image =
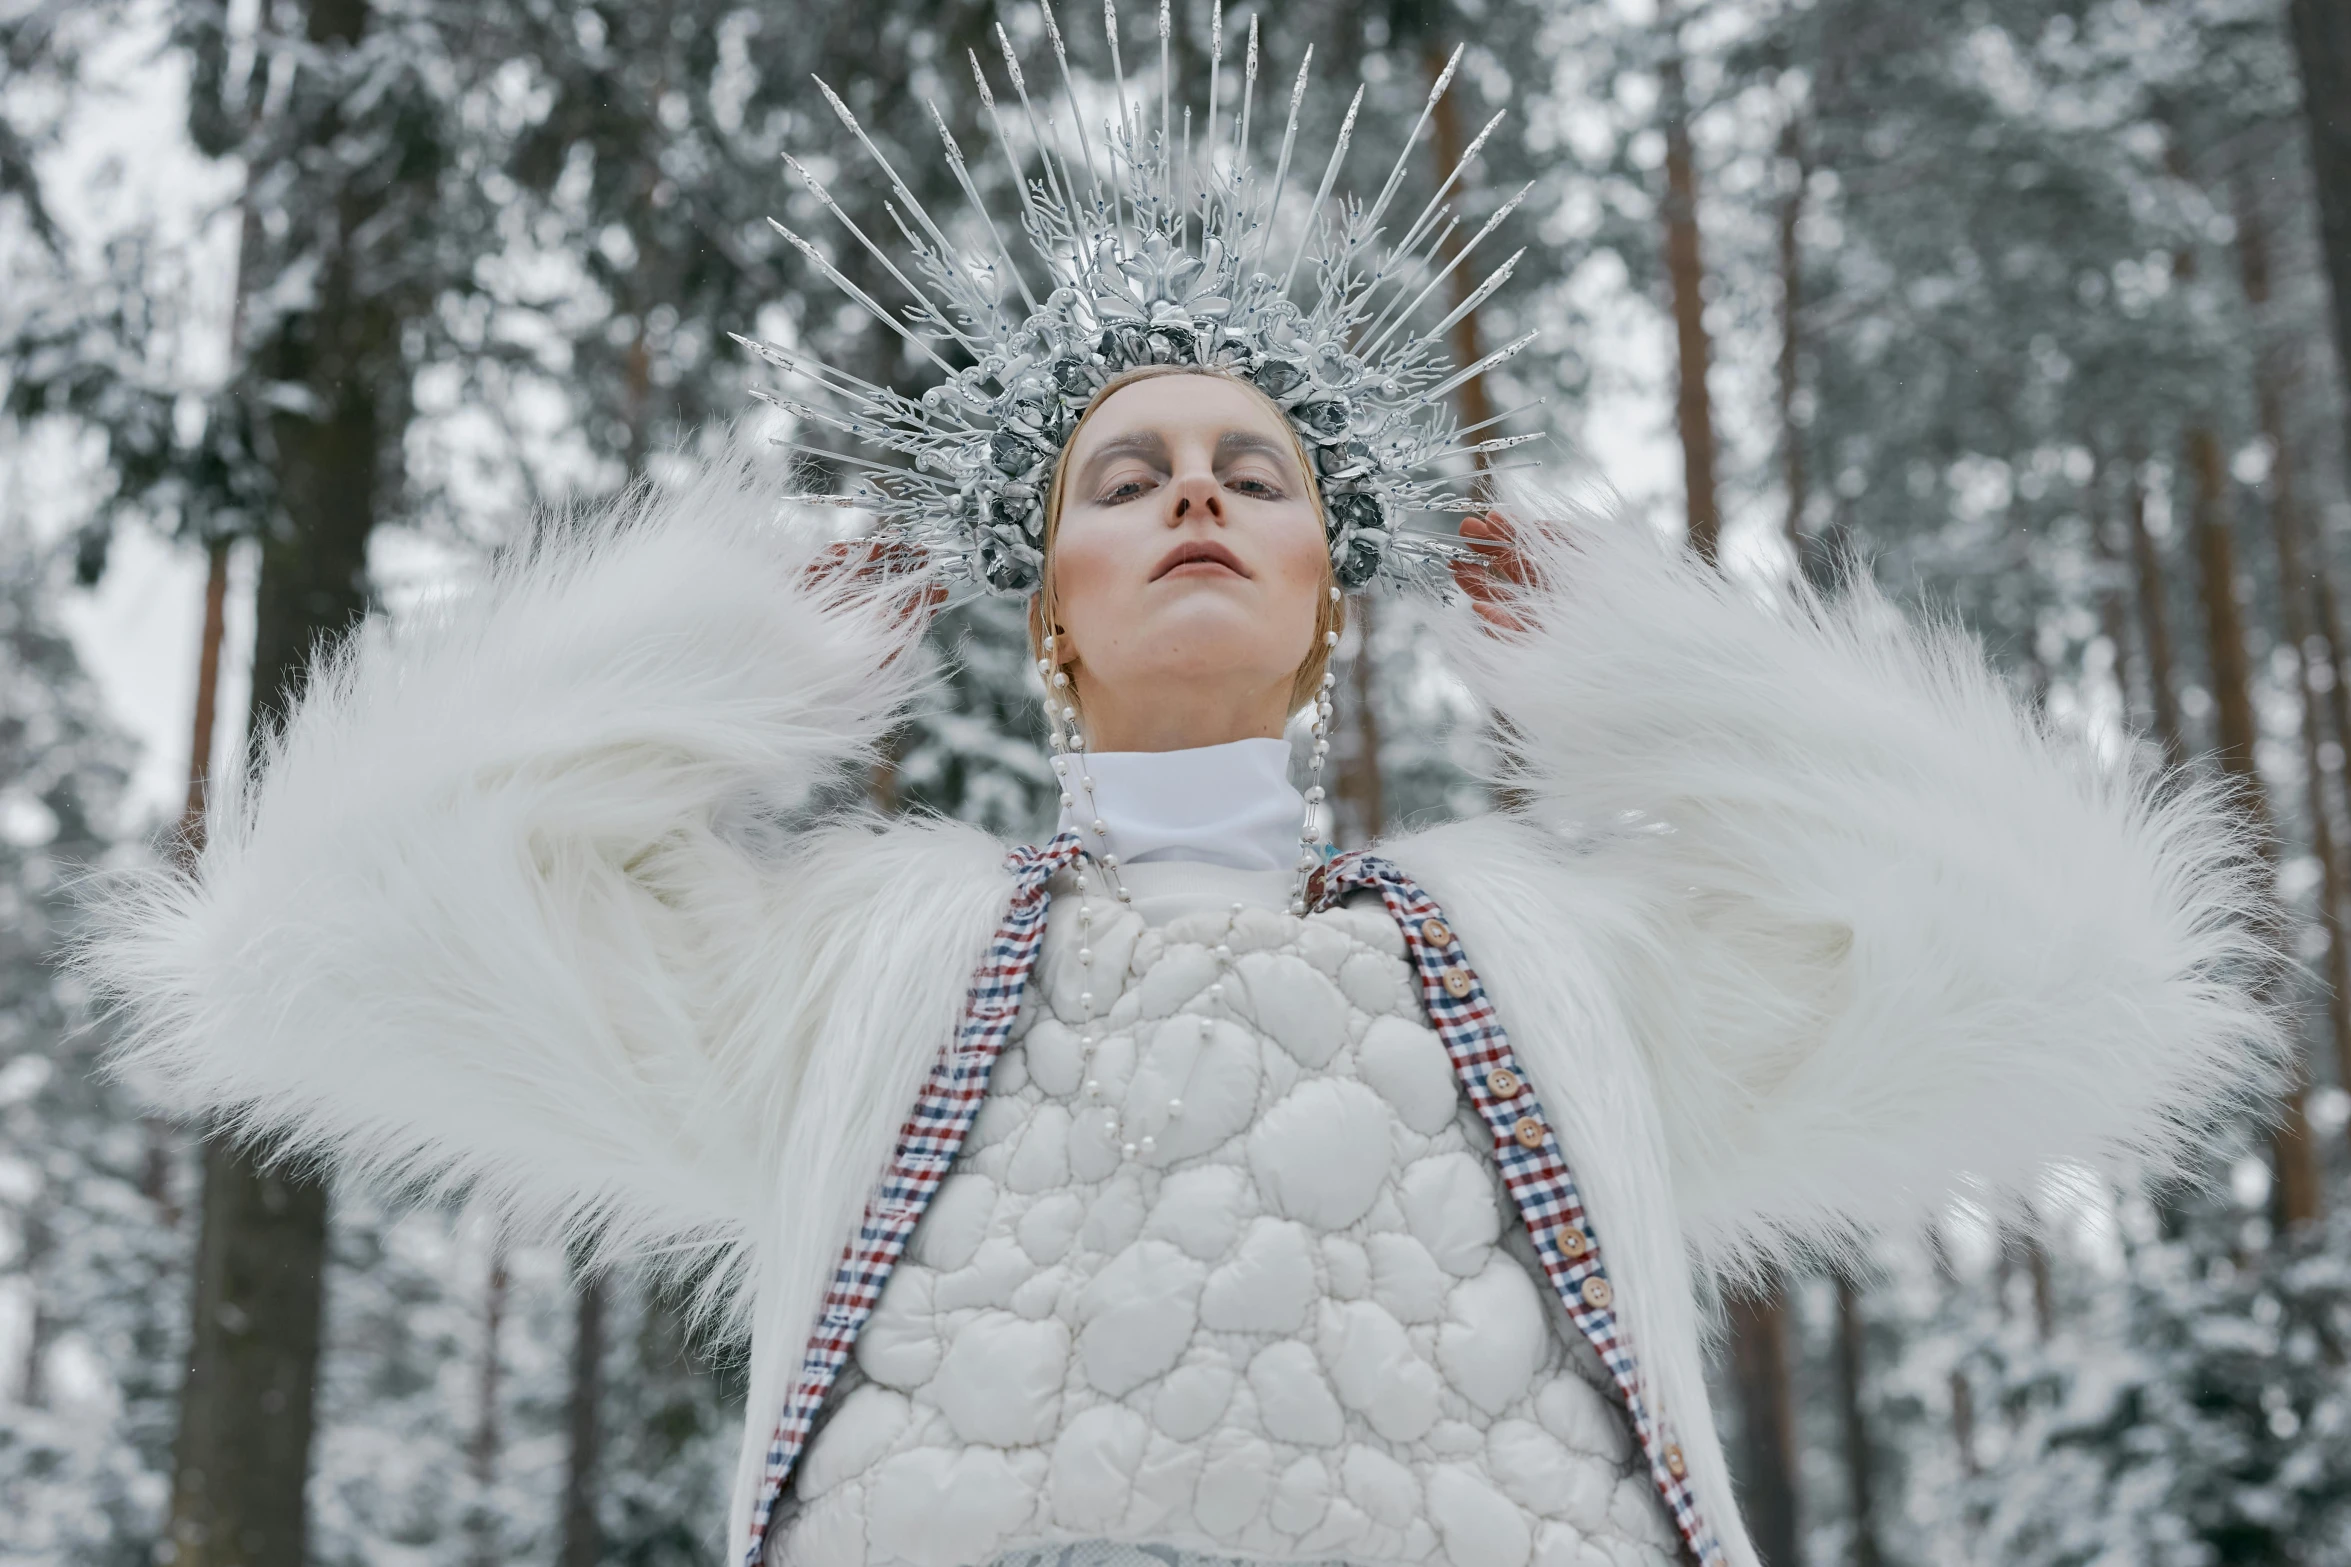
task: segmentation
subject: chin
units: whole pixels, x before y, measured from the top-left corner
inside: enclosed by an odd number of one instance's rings
[[[1274,662],[1288,655],[1292,641],[1302,650],[1311,639],[1311,619],[1302,621],[1297,636],[1285,638],[1275,628],[1279,623],[1266,606],[1233,596],[1201,594],[1142,618],[1133,642],[1139,650],[1150,647],[1181,648],[1209,647],[1226,650],[1221,662],[1230,664],[1236,651],[1246,647],[1260,655],[1243,662]]]
[[[1127,655],[1114,678],[1120,683],[1260,681],[1284,678],[1304,662],[1311,640],[1311,630],[1293,638],[1271,637],[1262,607],[1220,594],[1199,594],[1144,617],[1125,641]]]

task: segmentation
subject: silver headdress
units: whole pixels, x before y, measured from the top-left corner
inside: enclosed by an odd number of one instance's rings
[[[1160,70],[1156,129],[1146,103],[1129,100],[1112,0],[1104,0],[1117,118],[1090,137],[1050,0],[1043,10],[1080,156],[1073,163],[1050,103],[1033,102],[1009,36],[995,29],[1026,137],[1018,136],[972,54],[981,103],[1019,190],[1026,265],[986,206],[946,120],[930,105],[951,171],[970,203],[985,247],[968,252],[929,214],[831,87],[817,85],[905,207],[886,206],[912,254],[909,277],[796,159],[786,161],[913,302],[894,314],[840,273],[811,242],[780,223],[773,225],[817,270],[939,369],[943,381],[914,399],[848,374],[787,346],[736,340],[819,390],[817,398],[761,395],[795,415],[910,460],[900,465],[822,452],[859,470],[860,489],[844,499],[879,513],[881,537],[923,549],[946,574],[1010,596],[1034,592],[1041,575],[1045,500],[1069,433],[1103,384],[1134,365],[1193,364],[1247,379],[1281,406],[1317,465],[1337,582],[1353,590],[1380,578],[1438,584],[1457,546],[1445,536],[1403,530],[1409,513],[1476,510],[1448,468],[1534,437],[1468,438],[1449,408],[1454,389],[1519,352],[1531,332],[1462,368],[1447,362],[1444,335],[1506,280],[1523,251],[1510,256],[1434,325],[1417,326],[1423,307],[1524,198],[1524,188],[1447,255],[1460,223],[1446,200],[1502,116],[1489,121],[1399,239],[1382,243],[1409,154],[1454,75],[1459,49],[1441,74],[1376,199],[1328,205],[1364,99],[1359,87],[1310,201],[1303,243],[1276,245],[1313,50],[1299,66],[1270,184],[1249,147],[1260,50],[1253,16],[1237,106],[1222,102],[1222,0],[1215,10],[1205,122],[1196,147],[1191,108],[1173,111],[1168,0],[1159,5]],[[1310,304],[1289,294],[1309,253]]]

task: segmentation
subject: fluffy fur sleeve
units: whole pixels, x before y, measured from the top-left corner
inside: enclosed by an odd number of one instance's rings
[[[775,1137],[830,1010],[874,1008],[836,983],[845,943],[963,938],[925,925],[942,873],[984,886],[999,854],[977,834],[945,827],[810,826],[827,789],[863,760],[922,676],[913,630],[888,604],[823,586],[806,571],[822,541],[783,520],[773,487],[739,456],[678,487],[556,525],[494,566],[480,584],[398,630],[374,623],[316,664],[303,700],[217,828],[192,878],[159,868],[103,885],[84,962],[125,1014],[119,1061],[181,1111],[215,1113],[241,1131],[404,1181],[456,1181],[611,1238],[665,1239],[741,1231],[776,1160]]]
[[[1488,636],[1463,615],[1454,661],[1513,738],[1511,785],[1526,805],[1528,864],[1553,864],[1608,907],[1602,961],[1654,1081],[1683,1228],[1702,1259],[1729,1270],[1794,1243],[1835,1248],[1856,1230],[1917,1219],[1957,1196],[2028,1190],[2058,1162],[2179,1169],[2216,1118],[2272,1091],[2282,1064],[2281,1031],[2261,998],[2268,880],[2245,826],[2223,793],[2102,759],[2031,714],[1959,629],[1910,619],[1861,581],[1833,600],[1729,582],[1647,528],[1530,490],[1512,505],[1536,567],[1524,635]]]

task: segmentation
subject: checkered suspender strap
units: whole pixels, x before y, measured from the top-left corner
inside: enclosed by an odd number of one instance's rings
[[[1494,1157],[1547,1275],[1574,1325],[1592,1345],[1618,1386],[1656,1486],[1689,1549],[1705,1567],[1721,1567],[1728,1559],[1699,1514],[1682,1453],[1640,1394],[1634,1353],[1612,1308],[1615,1293],[1580,1195],[1531,1083],[1516,1059],[1497,1014],[1437,903],[1394,864],[1359,852],[1338,856],[1317,873],[1311,891],[1316,909],[1327,909],[1352,890],[1376,889],[1402,932],[1419,978],[1425,1009],[1450,1058],[1460,1085],[1492,1134]]]
[[[1042,848],[1016,848],[1006,859],[1016,883],[1006,913],[971,981],[962,1021],[936,1061],[912,1113],[900,1131],[890,1165],[867,1203],[858,1234],[844,1249],[798,1375],[770,1441],[750,1523],[743,1567],[757,1567],[780,1495],[811,1434],[816,1415],[873,1310],[919,1219],[948,1172],[986,1094],[991,1071],[1009,1035],[1042,943],[1050,904],[1048,879],[1078,856],[1080,844],[1075,833],[1064,833]]]

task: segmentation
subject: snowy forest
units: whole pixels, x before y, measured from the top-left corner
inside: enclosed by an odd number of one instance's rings
[[[877,299],[891,286],[782,161],[798,157],[868,231],[888,233],[891,187],[854,150],[810,77],[835,86],[926,204],[964,211],[929,105],[967,151],[993,138],[971,76],[1052,59],[1036,0],[630,0],[0,0],[0,1545],[0,1567],[659,1567],[716,1559],[741,1401],[742,1346],[691,1329],[685,1302],[473,1208],[418,1203],[269,1163],[100,1072],[109,1025],[66,965],[81,876],[201,843],[210,788],[297,694],[315,644],[461,584],[545,512],[671,475],[730,421],[753,427],[762,373],[729,332],[804,344],[871,379],[918,387],[922,362],[837,297],[767,221],[789,221]],[[2351,1562],[2351,420],[2351,0],[1234,0],[1221,19],[1227,72],[1254,16],[1272,82],[1316,56],[1300,140],[1319,156],[1359,81],[1365,169],[1399,158],[1424,196],[1481,136],[1458,209],[1467,234],[1526,187],[1492,243],[1525,252],[1513,283],[1452,328],[1461,362],[1530,331],[1530,349],[1458,391],[1464,424],[1495,420],[1740,579],[1833,582],[1855,571],[1974,630],[2029,699],[2112,757],[2227,778],[2267,837],[2306,1073],[2275,1124],[2240,1124],[2196,1185],[2139,1191],[2057,1171],[2028,1214],[1958,1208],[1850,1266],[1790,1273],[1720,1301],[1715,1377],[1744,1504],[1770,1567]],[[1431,653],[1424,603],[1380,598],[1341,646],[1338,841],[1489,805],[1480,719]],[[953,678],[869,781],[876,802],[1035,835],[1053,798],[1017,604],[956,603],[933,631]],[[1210,69],[1212,0],[1175,0],[1173,74],[1191,85]],[[1079,86],[1111,69],[1101,24],[1063,9]],[[1153,81],[1157,18],[1141,3],[1122,15],[1128,72]],[[1460,74],[1415,148],[1405,136],[1456,45]],[[969,175],[1009,202],[1003,165],[972,154]]]

